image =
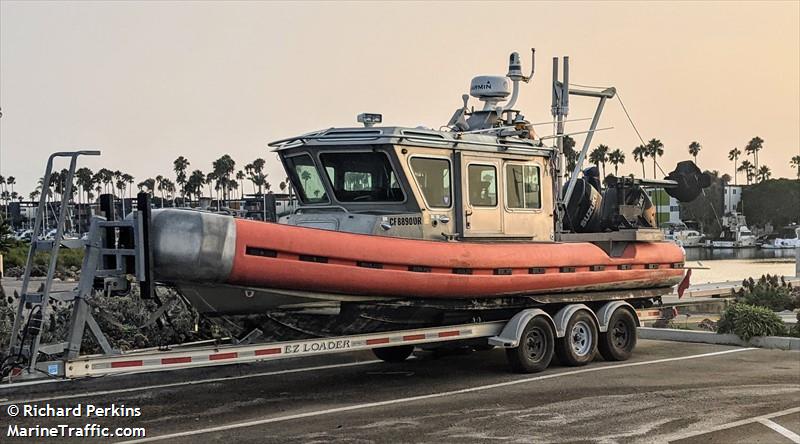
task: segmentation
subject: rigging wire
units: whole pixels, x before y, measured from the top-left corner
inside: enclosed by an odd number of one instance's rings
[[[616,96],[628,120],[635,132],[642,145],[647,145],[638,129],[624,104],[624,102],[618,88],[616,91]],[[607,89],[607,87],[599,86],[577,84],[575,83],[570,83],[570,86],[575,86],[584,88],[599,89]],[[655,164],[660,171],[665,177],[667,175],[660,165],[654,157]]]

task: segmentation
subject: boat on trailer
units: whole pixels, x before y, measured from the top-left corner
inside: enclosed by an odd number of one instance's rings
[[[469,94],[444,128],[381,126],[381,114],[359,114],[362,127],[330,128],[272,142],[299,200],[295,210],[275,223],[247,220],[219,214],[178,209],[154,210],[151,226],[155,277],[162,284],[174,287],[203,314],[223,316],[268,315],[271,330],[277,317],[289,330],[329,334],[364,326],[367,317],[371,328],[393,328],[399,325],[435,325],[445,318],[466,322],[476,316],[502,319],[509,308],[534,307],[579,302],[596,304],[613,300],[626,300],[640,306],[652,305],[684,277],[684,253],[681,247],[665,240],[656,225],[654,208],[642,187],[661,186],[681,201],[692,201],[710,181],[692,162],[683,162],[663,181],[608,176],[605,190],[578,174],[606,100],[615,97],[614,87],[599,91],[571,90],[567,82],[554,79],[553,115],[559,132],[542,138],[516,107],[520,86],[534,75],[523,76],[518,53],[511,54],[506,76],[477,76],[471,82],[470,95],[483,104],[478,109],[469,106]],[[573,133],[564,132],[569,95],[598,98],[598,106],[590,130]],[[568,134],[587,134],[583,150],[566,183],[561,142]],[[302,312],[332,307],[338,319],[314,322]]]
[[[643,187],[662,187],[679,201],[692,201],[711,180],[690,161],[681,162],[663,181],[607,176],[604,189],[591,173],[578,177],[606,101],[616,95],[614,87],[598,91],[569,88],[568,59],[564,58],[562,80],[558,75],[559,59],[554,59],[552,111],[556,133],[541,137],[516,107],[520,84],[529,82],[534,74],[523,75],[519,55],[512,52],[506,76],[476,76],[470,84],[470,95],[484,104],[478,109],[468,106],[469,94],[443,129],[379,126],[380,114],[360,114],[361,127],[325,129],[272,142],[299,200],[295,209],[275,223],[242,219],[231,215],[191,209],[151,209],[149,194],[139,193],[136,210],[121,221],[115,215],[113,195],[100,196],[104,217],[92,218],[80,281],[75,291],[69,330],[62,342],[40,345],[40,328],[51,300],[50,289],[63,230],[63,210],[53,245],[32,242],[7,360],[0,368],[2,377],[47,375],[75,377],[286,358],[303,355],[371,349],[384,361],[407,359],[416,347],[503,347],[514,371],[534,372],[546,369],[555,354],[566,366],[591,363],[597,350],[607,360],[627,360],[635,346],[640,316],[684,277],[684,250],[665,240],[655,221],[655,210]],[[123,353],[113,349],[93,317],[87,299],[101,295],[127,296],[135,280],[141,297],[163,303],[155,289],[169,286],[204,316],[227,319],[227,327],[237,326],[230,344],[188,344]],[[596,98],[597,107],[588,131],[565,132],[570,96]],[[49,250],[51,266],[42,292],[27,291],[36,250]],[[567,135],[586,134],[575,168],[566,176],[563,141]],[[61,207],[65,208],[78,155],[98,155],[97,151],[53,153],[43,177],[48,182],[55,157],[72,158]],[[103,356],[79,356],[86,328],[105,351]],[[150,316],[153,323],[170,308],[166,303]],[[64,356],[59,360],[39,362],[39,354]]]

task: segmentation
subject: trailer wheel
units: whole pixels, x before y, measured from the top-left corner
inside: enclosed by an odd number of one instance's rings
[[[566,326],[566,332],[564,337],[560,338],[556,341],[556,353],[559,359],[563,364],[571,366],[580,366],[585,365],[592,361],[597,350],[598,336],[598,330],[594,320],[590,314],[584,310],[575,313],[570,319]]]
[[[507,358],[511,367],[512,371],[519,373],[533,373],[545,370],[549,365],[552,359],[554,351],[554,344],[555,334],[552,326],[544,316],[537,316],[529,321],[523,331],[521,336],[519,345],[514,348],[510,348],[506,349]]]
[[[372,350],[376,357],[386,362],[400,362],[404,361],[414,352],[414,345],[404,345],[402,346],[388,347],[376,348]]]
[[[598,346],[601,355],[608,361],[623,361],[629,359],[637,342],[637,336],[636,321],[632,313],[628,310],[624,308],[618,308],[612,315],[609,322],[607,333],[601,334]]]

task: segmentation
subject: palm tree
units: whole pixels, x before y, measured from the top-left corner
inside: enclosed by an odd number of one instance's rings
[[[312,176],[308,170],[303,170],[301,173],[301,180],[303,180],[303,186],[304,190],[302,191],[308,190],[307,182],[311,179]]]
[[[266,180],[267,174],[263,172],[266,163],[264,159],[260,158],[256,158],[252,163],[246,165],[245,169],[251,182],[253,183],[254,193],[256,185],[258,188],[258,194],[261,195],[262,193],[262,188],[264,185]]]
[[[176,188],[175,184],[171,179],[167,178],[163,178],[160,187],[172,201],[172,205],[174,208],[175,200],[175,194]],[[163,200],[162,202],[162,208],[163,206]]]
[[[614,167],[614,176],[618,175],[618,168],[620,164],[624,164],[625,160],[625,154],[619,149],[615,149],[614,151],[610,152],[608,156],[608,160]]]
[[[563,137],[562,147],[566,162],[566,166],[565,177],[569,177],[576,166],[578,154],[574,149],[576,143],[574,139],[567,135]]]
[[[120,192],[120,196],[122,204],[122,216],[126,215],[125,198],[125,190],[127,185],[123,178],[122,172],[116,177],[115,185],[116,189]]]
[[[634,160],[641,163],[643,175],[642,177],[646,179],[646,174],[644,166],[645,160],[648,155],[647,152],[647,147],[644,145],[638,145],[633,151]]]
[[[14,186],[16,182],[15,177],[13,176],[8,176],[5,183],[11,187],[11,194],[15,193],[14,192]]]
[[[771,171],[769,167],[766,165],[761,165],[758,169],[756,174],[760,181],[765,181],[769,179],[771,175]]]
[[[134,178],[131,174],[126,173],[122,175],[122,180],[126,183],[125,187],[128,193],[128,199],[132,198],[131,195],[131,184],[132,186],[134,182]]]
[[[660,140],[656,139],[651,139],[647,144],[647,155],[653,158],[653,164],[654,178],[657,178],[656,169],[657,163],[656,158],[664,155],[664,151],[663,149],[664,145]]]
[[[157,175],[155,179],[155,185],[161,196],[161,206],[163,209],[164,194],[165,188],[164,183],[165,185],[165,178],[161,175]]]
[[[790,163],[792,168],[798,169],[797,170],[797,178],[800,179],[800,155],[796,155],[791,158],[791,159]]]
[[[209,193],[212,200],[214,199],[214,190],[212,186],[213,183],[216,178],[215,173],[213,172],[208,172],[210,173],[206,174],[204,184],[207,184],[209,187]]]
[[[101,168],[95,175],[93,180],[96,183],[104,185],[102,191],[109,194],[109,185],[112,181],[114,176],[113,172],[105,168]]]
[[[39,190],[37,188],[29,193],[29,197],[31,201],[36,201],[40,195],[41,194]]]
[[[244,180],[246,177],[245,173],[241,170],[239,170],[236,174],[235,179],[239,182],[240,188],[240,199],[243,199],[244,189]]]
[[[191,198],[192,194],[198,199],[202,197],[202,193],[205,182],[205,174],[200,170],[194,170],[191,174],[188,179],[187,186],[187,192]]]
[[[603,144],[599,144],[595,149],[590,152],[589,161],[595,164],[599,169],[602,164],[602,176],[605,177],[605,164],[608,160],[609,147]]]
[[[185,197],[186,193],[187,176],[186,173],[187,168],[190,166],[190,162],[183,156],[180,156],[174,160],[173,165],[174,170],[176,174],[176,183],[180,186],[180,190],[182,197]]]
[[[733,161],[734,163],[734,183],[736,186],[737,182],[738,162],[738,157],[743,153],[736,147],[729,151],[728,155],[728,159]]]
[[[124,198],[127,184],[123,178],[120,174],[120,178],[115,181],[115,185],[116,189],[120,192],[120,198]]]
[[[89,193],[94,186],[94,174],[89,168],[83,167],[79,169],[75,172],[76,179],[76,183],[79,188],[83,194]],[[88,194],[86,202],[89,203]]]
[[[216,181],[216,188],[222,190],[222,199],[226,202],[229,198],[229,191],[235,169],[235,162],[230,155],[226,154],[213,162],[212,166]]]
[[[763,147],[764,140],[757,136],[749,141],[745,148],[745,152],[749,155],[752,154],[754,158],[754,164],[756,171],[759,167],[758,162],[758,153]]]
[[[754,175],[754,167],[752,163],[746,158],[740,165],[737,171],[741,171],[745,173],[746,177],[746,182],[749,186]]]
[[[688,148],[689,153],[694,157],[694,161],[696,165],[697,162],[697,156],[701,150],[701,146],[699,142],[695,141],[694,141],[692,142],[691,142]]]

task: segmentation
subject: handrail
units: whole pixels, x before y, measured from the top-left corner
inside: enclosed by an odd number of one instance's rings
[[[460,145],[467,145],[488,146],[498,148],[505,150],[519,150],[524,153],[531,151],[544,151],[550,154],[553,150],[551,148],[536,146],[531,142],[521,140],[504,139],[505,143],[495,142],[485,142],[476,140],[452,139],[437,137],[428,137],[424,134],[419,133],[411,134],[384,134],[376,135],[373,133],[360,138],[356,135],[348,135],[348,137],[343,137],[336,134],[329,134],[325,131],[312,134],[308,134],[291,138],[279,140],[268,144],[268,146],[281,148],[297,141],[304,143],[311,140],[324,142],[329,141],[358,140],[374,140],[382,138],[391,139],[395,139],[399,144],[406,140],[416,140],[434,143],[440,146],[445,145],[450,145],[453,149]]]

